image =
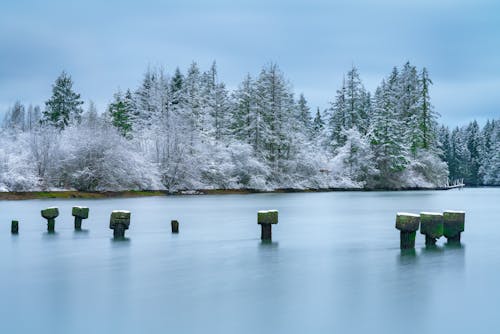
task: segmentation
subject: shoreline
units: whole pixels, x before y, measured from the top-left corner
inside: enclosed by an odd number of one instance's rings
[[[367,188],[332,188],[310,189],[283,188],[272,190],[242,189],[209,189],[187,190],[171,192],[162,190],[120,191],[102,191],[90,192],[67,190],[69,191],[45,191],[23,192],[0,192],[0,200],[17,200],[40,199],[71,199],[75,198],[86,199],[121,198],[152,197],[150,196],[181,196],[204,195],[231,195],[238,194],[243,195],[248,194],[271,193],[297,193],[308,192],[312,193],[319,192],[360,192],[389,191],[393,192],[404,191],[447,190],[455,189],[443,187],[427,188],[412,187],[412,188],[393,189],[387,188],[365,189]]]

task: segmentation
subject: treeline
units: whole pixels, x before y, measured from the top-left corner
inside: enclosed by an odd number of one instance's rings
[[[498,121],[488,123],[483,132],[488,132],[488,136],[480,135],[481,144],[470,145],[472,130],[456,130],[460,135],[438,126],[436,113],[431,103],[429,90],[432,83],[425,68],[420,70],[408,63],[400,68],[395,67],[372,94],[366,90],[355,67],[347,72],[328,109],[311,111],[306,98],[301,94],[295,97],[291,85],[276,64],[266,65],[255,78],[248,74],[235,91],[229,91],[219,77],[215,63],[204,72],[194,63],[184,73],[178,68],[171,75],[160,69],[148,69],[138,88],[117,91],[105,111],[98,112],[91,101],[84,112],[81,96],[74,91],[71,77],[63,72],[53,85],[52,94],[43,107],[25,107],[19,101],[6,113],[0,141],[0,189],[7,191],[62,188],[84,190],[164,189],[170,190],[211,188],[232,189],[241,188],[264,189],[287,188],[382,188],[437,187],[447,184],[449,164],[451,178],[464,177],[469,184],[498,184],[498,128]],[[464,154],[464,142],[469,152]]]
[[[493,120],[486,123],[481,130],[477,122],[472,120],[467,126],[457,127],[452,130],[445,126],[441,126],[439,130],[439,135],[441,154],[442,159],[447,162],[449,170],[450,179],[463,179],[466,184],[475,186],[484,185],[500,185],[500,120]]]

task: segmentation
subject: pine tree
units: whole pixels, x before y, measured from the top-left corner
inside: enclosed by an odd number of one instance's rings
[[[334,150],[344,144],[346,140],[344,136],[344,130],[346,130],[348,126],[347,112],[346,91],[346,86],[344,78],[341,88],[337,91],[335,99],[331,104],[330,112],[330,116],[328,121],[329,133],[330,131],[331,148]]]
[[[398,83],[399,75],[397,68],[394,68],[387,81],[383,80],[381,85],[377,88],[374,99],[373,117],[372,118],[371,142],[377,165],[377,169],[380,171],[379,180],[379,186],[384,187],[398,186],[392,183],[398,180],[396,176],[398,172],[402,172],[406,167],[408,163],[408,153],[407,146],[404,139],[404,130],[399,114],[398,106],[399,82]]]
[[[468,163],[468,172],[465,178],[465,182],[472,185],[476,186],[480,184],[479,173],[480,164],[481,142],[480,131],[478,123],[474,119],[474,121],[470,123],[465,132],[466,136],[466,142],[467,148],[470,154],[470,159]]]
[[[309,135],[311,131],[311,115],[309,105],[308,107],[307,101],[302,93],[301,93],[298,100],[297,105],[297,119],[300,125],[306,134]]]
[[[132,105],[132,95],[128,89],[124,97],[121,90],[114,94],[114,100],[109,104],[108,108],[108,112],[111,119],[112,125],[117,128],[120,134],[125,137],[129,137],[132,130],[132,112],[133,114]]]
[[[431,79],[429,77],[427,69],[424,67],[422,70],[419,80],[419,84],[421,95],[420,106],[420,110],[418,118],[420,134],[421,139],[417,140],[421,143],[420,147],[424,149],[431,149],[435,147],[437,119],[439,114],[435,112],[430,100],[429,88],[432,83]]]
[[[414,156],[419,148],[422,147],[422,137],[420,133],[419,115],[420,101],[419,81],[416,67],[407,62],[403,67],[398,77],[398,84],[396,96],[398,101],[398,116],[403,122],[403,126],[405,130],[405,140],[408,144]]]
[[[318,107],[314,118],[312,122],[312,136],[315,138],[319,137],[322,134],[325,127],[325,124],[322,117],[319,107]]]
[[[52,95],[49,100],[45,102],[46,108],[43,114],[43,122],[52,125],[57,128],[63,129],[73,121],[80,121],[82,110],[81,106],[84,102],[80,100],[80,95],[73,91],[73,83],[71,78],[64,70],[56,80],[52,88]]]
[[[233,104],[230,127],[232,135],[238,140],[253,145],[255,149],[258,145],[258,140],[259,126],[255,106],[255,96],[254,83],[250,75],[248,73],[243,81],[232,95]]]

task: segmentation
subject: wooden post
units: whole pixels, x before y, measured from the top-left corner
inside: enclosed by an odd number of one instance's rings
[[[406,213],[397,213],[396,220],[396,226],[395,224],[396,229],[400,230],[400,249],[410,249],[415,247],[416,230],[418,230],[420,222],[420,217],[418,214]]]
[[[19,230],[19,224],[17,220],[12,220],[11,225],[11,234],[18,234]]]
[[[278,223],[278,211],[276,210],[269,210],[265,211],[258,211],[258,222],[261,226],[261,240],[266,241],[271,241],[272,239],[272,225]]]
[[[176,234],[179,233],[179,222],[176,220],[172,220],[171,223],[171,227],[172,233]]]

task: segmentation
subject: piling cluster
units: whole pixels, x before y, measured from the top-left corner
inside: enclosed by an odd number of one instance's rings
[[[435,246],[437,240],[444,235],[446,237],[449,244],[460,243],[461,234],[464,230],[465,216],[465,212],[461,211],[453,211],[449,210],[442,213],[430,212],[421,212],[420,215],[409,213],[397,213],[396,218],[396,229],[400,230],[401,235],[400,244],[400,249],[410,249],[415,247],[416,231],[420,228],[420,233],[425,236],[425,243],[427,247]]]

